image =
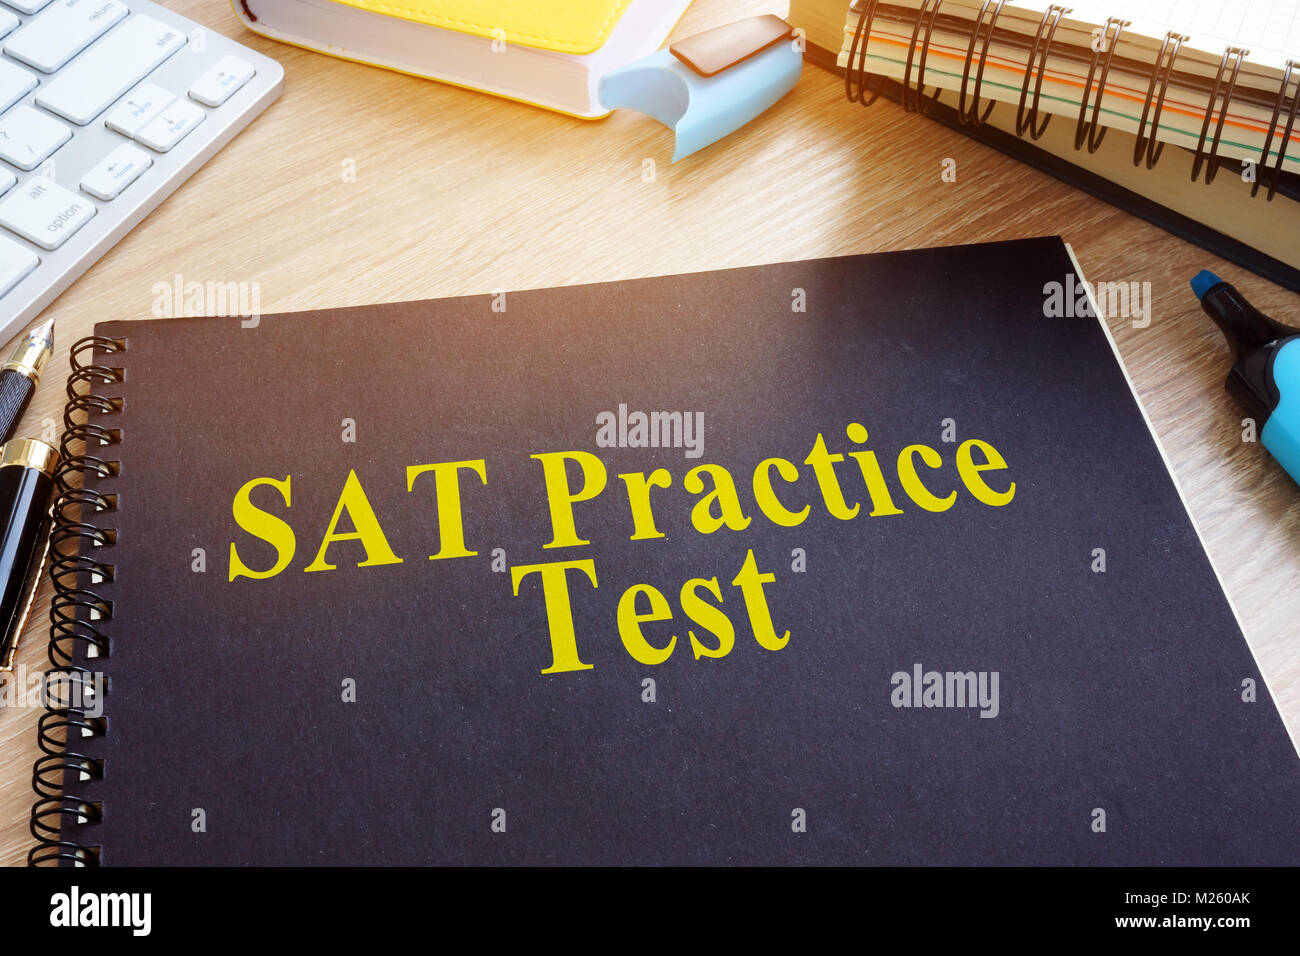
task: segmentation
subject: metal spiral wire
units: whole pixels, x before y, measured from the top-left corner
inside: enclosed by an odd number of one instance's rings
[[[109,656],[110,642],[104,626],[113,619],[113,605],[95,588],[113,580],[114,569],[106,551],[116,543],[116,530],[98,523],[117,509],[116,494],[99,490],[99,484],[117,475],[119,463],[110,452],[121,440],[120,430],[105,426],[99,419],[121,412],[122,398],[102,393],[122,381],[122,369],[104,363],[107,357],[125,351],[125,341],[90,335],[72,347],[58,469],[50,547],[50,573],[55,592],[51,605],[47,654],[51,667],[43,676],[42,697],[46,710],[38,723],[38,745],[43,754],[33,766],[32,785],[38,798],[31,810],[30,831],[38,844],[28,853],[28,865],[98,866],[98,846],[65,838],[66,827],[93,825],[102,820],[102,805],[76,793],[81,784],[104,778],[104,760],[84,751],[107,733],[107,720],[88,714],[82,705],[92,696],[108,691],[101,677],[83,664]],[[90,488],[83,484],[88,473],[96,480]]]

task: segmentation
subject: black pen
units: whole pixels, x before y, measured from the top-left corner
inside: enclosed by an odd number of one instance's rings
[[[22,338],[8,360],[0,369],[0,444],[9,441],[35,390],[41,374],[52,353],[54,319],[50,318]]]
[[[59,453],[51,446],[35,439],[13,439],[0,447],[0,670],[11,670],[21,634],[43,567],[49,544],[50,504]]]

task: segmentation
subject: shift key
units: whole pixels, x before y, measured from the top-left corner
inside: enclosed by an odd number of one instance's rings
[[[40,176],[35,176],[0,200],[0,225],[47,250],[56,249],[96,214],[96,208],[90,200]]]
[[[186,43],[185,34],[143,14],[136,14],[109,33],[42,87],[35,96],[37,104],[78,125],[86,125]]]

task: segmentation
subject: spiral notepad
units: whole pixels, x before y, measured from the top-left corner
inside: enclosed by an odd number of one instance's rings
[[[105,323],[73,348],[55,517],[48,712],[40,719],[31,862],[70,865],[721,863],[1294,863],[1300,762],[1102,326],[1092,315],[1044,316],[1044,285],[1082,282],[1063,242],[1050,238],[301,314]]]
[[[1214,180],[1221,156],[1257,163],[1259,171],[1252,194],[1266,178],[1271,201],[1283,171],[1300,171],[1300,131],[1296,130],[1300,62],[1280,51],[1290,42],[1297,45],[1294,55],[1300,58],[1300,32],[1291,13],[1277,49],[1221,44],[1217,64],[1196,52],[1222,42],[1211,35],[1193,35],[1173,29],[1154,34],[1156,24],[1148,19],[1136,33],[1134,20],[1069,6],[984,0],[970,19],[945,14],[965,8],[961,1],[921,0],[909,32],[892,33],[885,18],[878,19],[880,0],[858,0],[850,11],[851,34],[842,60],[849,98],[868,104],[879,91],[871,86],[870,74],[896,73],[905,91],[904,106],[924,113],[930,100],[924,93],[928,75],[942,87],[959,92],[958,113],[962,123],[977,126],[987,120],[995,99],[1016,104],[1016,133],[1038,140],[1053,113],[1075,116],[1074,148],[1097,152],[1109,127],[1136,132],[1133,161],[1154,168],[1166,141],[1194,150],[1193,179]],[[1042,8],[1031,33],[1026,15],[1035,14]],[[1073,43],[1061,41],[1073,32]]]
[[[1300,290],[1300,257],[1294,241],[1300,187],[1300,3],[1177,4],[1155,0],[1101,7],[1030,0],[895,0],[793,0],[790,20],[806,32],[811,58],[843,73],[847,99],[870,106],[881,94],[1046,171],[1288,287]]]

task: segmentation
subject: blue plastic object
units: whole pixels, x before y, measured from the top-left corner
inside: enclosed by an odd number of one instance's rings
[[[1269,317],[1251,305],[1237,289],[1208,270],[1203,270],[1190,281],[1203,309],[1219,326],[1232,350],[1234,361],[1226,381],[1227,388],[1261,425],[1260,441],[1296,482],[1300,485],[1300,327],[1289,326]]]
[[[1272,371],[1273,379],[1280,395],[1279,402],[1270,415],[1260,433],[1261,442],[1296,481],[1300,484],[1300,339],[1293,339],[1280,347],[1275,356]]]
[[[1197,275],[1192,278],[1191,283],[1194,292],[1199,300],[1204,298],[1205,294],[1209,289],[1223,281],[1223,280],[1214,273],[1208,270],[1201,270]]]
[[[793,39],[783,40],[711,77],[703,77],[665,49],[603,76],[598,91],[601,102],[608,109],[629,108],[650,115],[675,133],[674,163],[730,134],[767,110],[794,87],[802,71],[803,58]]]

